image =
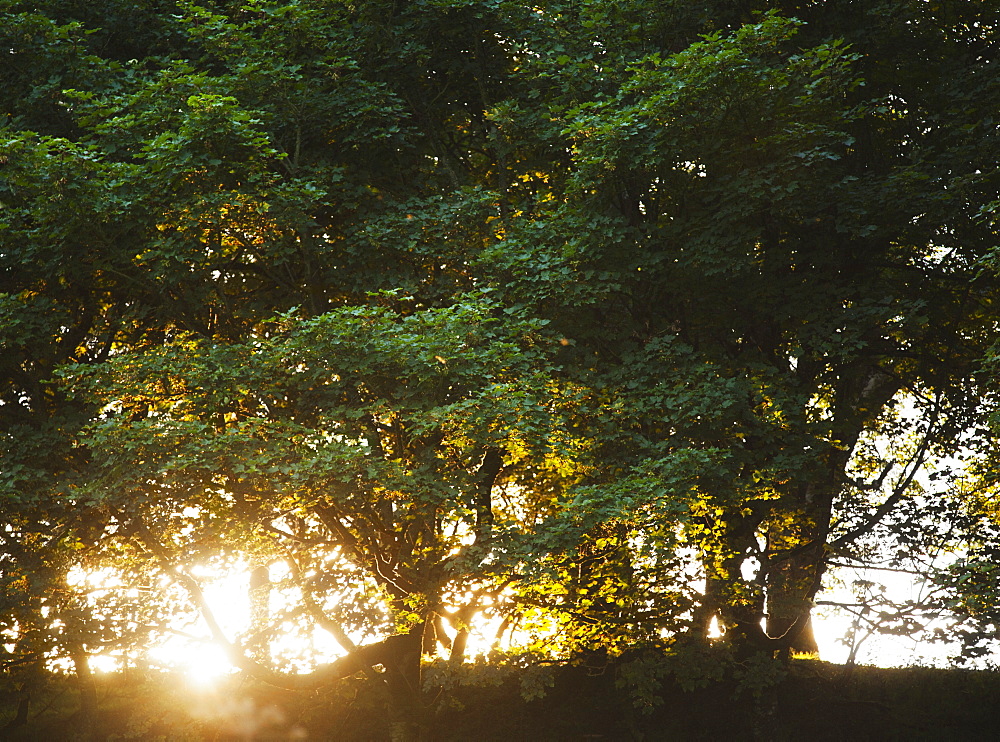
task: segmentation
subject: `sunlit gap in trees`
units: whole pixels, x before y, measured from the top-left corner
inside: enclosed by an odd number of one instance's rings
[[[854,600],[855,582],[868,576],[865,570],[835,568],[828,573],[827,586],[820,596],[817,609],[813,614],[813,629],[819,648],[819,659],[842,664],[850,660],[861,663],[884,667],[906,666],[919,660],[931,664],[943,664],[947,654],[942,647],[938,652],[925,651],[919,654],[915,649],[919,641],[905,637],[883,636],[876,631],[868,633],[864,630],[870,626],[862,620],[859,628],[854,626],[855,615],[843,606],[850,606]],[[914,588],[912,576],[886,572],[886,599],[904,601]],[[701,566],[694,551],[689,550],[686,573],[696,593],[704,594],[705,582]],[[756,558],[751,557],[744,560],[741,566],[743,579],[749,582],[754,578],[761,565]],[[707,635],[709,640],[717,641],[725,639],[725,630],[717,616],[713,616],[709,623]],[[669,632],[665,630],[660,633],[663,638],[669,638]],[[766,616],[761,622],[761,627],[766,630]]]
[[[948,666],[950,656],[956,653],[957,647],[948,643],[930,643],[926,636],[947,623],[942,619],[923,620],[923,631],[915,631],[913,621],[922,621],[916,606],[924,605],[933,588],[923,576],[915,573],[873,568],[838,568],[834,569],[830,579],[832,585],[820,595],[814,615],[814,626],[822,660],[841,664],[853,663],[883,667],[904,667],[913,665]]]
[[[818,597],[817,607],[813,613],[813,630],[819,649],[819,659],[838,664],[854,663],[882,667],[904,667],[916,664],[944,667],[949,665],[949,658],[958,648],[948,643],[929,643],[926,634],[944,626],[944,620],[925,621],[923,631],[914,635],[912,624],[907,624],[907,604],[917,606],[925,603],[932,586],[922,576],[915,573],[873,568],[849,568],[835,567],[827,574],[827,586]],[[708,638],[714,641],[724,639],[726,633],[715,615],[708,626]],[[887,610],[890,606],[905,606],[899,613]],[[766,618],[760,623],[766,630]],[[892,633],[896,626],[901,630]]]
[[[949,624],[944,606],[945,588],[934,579],[966,554],[965,547],[953,541],[949,532],[941,533],[922,549],[906,550],[875,528],[867,537],[831,555],[823,591],[817,597],[814,624],[823,659],[840,663],[856,663],[887,667],[921,664],[945,667],[960,648],[956,643],[931,639]],[[969,472],[974,457],[968,432],[960,434],[956,455],[936,456],[929,442],[948,411],[937,406],[939,401],[914,389],[898,396],[885,419],[895,434],[888,436],[873,430],[859,440],[848,473],[853,485],[845,489],[845,497],[854,497],[866,518],[893,500],[902,503],[886,521],[887,529],[892,517],[926,522],[922,530],[931,535],[935,504],[950,500],[960,509],[983,494]],[[848,533],[858,526],[846,522],[833,525]],[[985,666],[986,658],[969,666]]]
[[[899,395],[884,417],[883,425],[862,436],[855,447],[840,505],[841,519],[833,523],[834,533],[823,590],[817,595],[812,626],[823,660],[840,663],[856,663],[887,667],[917,665],[947,666],[962,648],[953,641],[941,641],[935,635],[951,633],[944,586],[939,576],[966,555],[966,548],[947,531],[938,533],[931,527],[941,506],[961,510],[988,496],[969,471],[975,457],[969,432],[960,433],[954,455],[936,455],[932,442],[946,423],[949,412],[937,398],[914,389]],[[698,592],[704,593],[704,578],[695,555],[688,555],[687,576]],[[907,548],[905,538],[906,524],[917,525],[924,541],[921,548]],[[742,580],[751,583],[761,565],[751,556],[742,560]],[[718,640],[726,635],[717,617],[712,619],[708,637]],[[819,419],[829,413],[825,401],[818,397],[811,406]],[[988,666],[989,656],[969,666]]]
[[[928,644],[925,638],[940,622],[918,609],[935,588],[926,575],[957,557],[944,541],[927,564],[902,565],[894,554],[881,554],[878,539],[866,547],[833,557],[814,617],[814,629],[823,660],[891,666],[921,663],[943,664],[953,647]],[[268,588],[264,620],[255,625],[250,586],[255,565],[242,558],[196,564],[186,571],[201,584],[210,611],[228,638],[284,672],[305,673],[344,654],[343,648],[302,611],[302,594],[287,563],[278,558],[267,561]],[[886,437],[875,432],[859,441],[849,475],[857,483],[846,496],[858,498],[854,508],[858,524],[896,493],[910,503],[918,517],[935,498],[946,496],[939,479],[952,495],[964,484],[947,472],[965,468],[958,458],[921,457],[921,422],[933,418],[933,400],[915,396],[901,398],[890,419],[898,434]],[[90,645],[92,668],[107,671],[134,664],[175,670],[202,684],[235,671],[225,651],[207,632],[203,619],[191,605],[178,609],[167,625],[152,627],[156,642],[140,656],[121,648],[100,652]],[[509,645],[525,645],[559,627],[540,613],[516,627],[506,626],[487,598],[475,612],[460,620],[470,628],[465,657],[488,653],[505,633]],[[87,570],[78,566],[67,575],[68,588],[84,595],[99,619],[102,599],[117,590],[125,600],[142,599],[141,588],[130,586],[113,569]],[[308,579],[343,568],[336,553],[331,551],[303,576]],[[453,615],[471,599],[469,594],[444,595],[443,613]],[[321,609],[331,610],[347,595],[335,588],[322,589]],[[686,581],[698,591],[700,563],[693,552],[688,555]],[[743,579],[751,582],[761,565],[751,556],[743,560]],[[509,510],[521,505],[514,491],[500,493]],[[348,630],[349,637],[359,645],[378,637]],[[170,581],[165,575],[147,591],[168,590]],[[456,639],[455,625],[441,628],[448,642]],[[197,508],[186,508],[181,517],[197,518]],[[857,526],[847,522],[834,525],[849,532]],[[717,619],[712,635],[723,636]],[[68,660],[54,664],[69,671]]]
[[[250,588],[252,569],[247,562],[241,560],[225,566],[195,566],[188,573],[199,581],[211,614],[228,638],[269,657],[276,666],[292,672],[309,672],[319,661],[331,659],[343,653],[335,641],[325,632],[302,621],[290,611],[297,603],[298,589],[287,585],[288,568],[278,561],[269,567],[273,588],[268,593],[267,618],[276,624],[255,628]],[[157,628],[158,640],[141,656],[132,656],[116,651],[91,656],[91,668],[100,671],[114,671],[133,664],[183,673],[196,683],[208,682],[231,673],[235,669],[225,651],[206,630],[203,618],[192,606],[177,610],[167,625]],[[76,570],[67,577],[70,586],[86,592],[90,603],[96,606],[99,594],[119,590],[134,594],[136,589],[126,587],[118,573],[108,568],[90,572]],[[167,588],[170,579],[164,576],[158,588]],[[256,631],[266,635],[257,641]]]
[[[307,673],[347,653],[330,633],[302,614],[302,591],[293,582],[288,564],[277,560],[267,566],[269,584],[264,615],[256,615],[251,587],[254,569],[247,561],[239,560],[223,566],[196,565],[187,572],[198,581],[211,615],[231,642],[279,670],[295,674]],[[208,686],[237,671],[225,648],[213,639],[200,612],[193,605],[182,605],[167,625],[155,627],[156,641],[139,655],[117,649],[90,655],[89,666],[97,672],[115,672],[131,666],[180,673],[197,686]],[[494,602],[489,596],[479,596],[480,609],[459,621],[468,628],[464,656],[471,662],[497,648],[500,636],[516,634],[498,613],[489,611]],[[85,595],[90,606],[98,611],[102,595],[118,591],[128,598],[142,598],[137,588],[126,586],[121,574],[110,568],[88,571],[76,567],[67,577],[67,586]],[[452,595],[442,608],[445,615],[457,615],[462,604],[473,597],[470,593]],[[52,658],[49,664],[56,671],[73,672],[73,664],[68,658]],[[360,645],[378,639],[363,632],[348,632],[351,640]],[[458,631],[452,627],[442,626],[447,643],[456,641]],[[323,608],[339,602],[335,592],[325,599]],[[157,587],[169,590],[171,580],[164,574]]]

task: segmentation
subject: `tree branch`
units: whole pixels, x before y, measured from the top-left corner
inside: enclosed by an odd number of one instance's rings
[[[475,531],[475,544],[480,545],[488,544],[492,537],[493,514],[492,509],[492,491],[502,466],[502,455],[499,449],[495,447],[489,447],[485,454],[477,474],[477,487],[475,497],[476,520]]]
[[[912,483],[917,472],[926,459],[932,433],[928,431],[909,463],[909,469],[895,486],[891,494],[876,510],[867,522],[831,542],[830,549],[839,549],[865,535],[871,532],[892,510],[895,506],[905,495]]]

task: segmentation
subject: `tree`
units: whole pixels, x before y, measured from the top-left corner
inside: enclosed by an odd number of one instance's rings
[[[61,3],[50,9],[53,19],[12,9],[13,28],[43,28],[50,47],[73,47],[67,63],[96,69],[96,81],[55,93],[67,116],[49,131],[33,132],[48,120],[9,102],[18,126],[4,145],[14,170],[5,194],[16,207],[7,232],[13,247],[20,230],[38,250],[83,257],[86,273],[70,262],[42,262],[23,246],[6,250],[8,314],[22,324],[5,411],[48,424],[41,400],[55,396],[58,421],[49,441],[29,440],[11,423],[5,468],[7,502],[29,502],[30,516],[66,517],[53,504],[101,517],[99,539],[103,549],[171,573],[204,611],[202,590],[186,569],[191,560],[225,558],[227,543],[263,557],[290,561],[304,594],[301,608],[336,635],[350,655],[325,674],[351,673],[382,663],[404,737],[418,727],[419,659],[424,628],[438,625],[442,600],[489,570],[487,545],[516,533],[492,505],[498,491],[526,471],[540,480],[559,457],[559,435],[547,435],[556,420],[535,323],[478,299],[469,262],[493,234],[494,205],[475,188],[482,164],[465,150],[471,140],[489,138],[481,114],[491,66],[506,64],[480,32],[467,36],[464,25],[483,26],[478,15],[441,8],[437,15],[453,23],[456,38],[475,43],[482,73],[474,86],[455,90],[447,78],[466,53],[443,42],[434,13],[384,19],[374,10],[311,4],[258,8],[237,3],[215,9],[190,4],[153,9],[143,30],[163,42],[152,55],[129,61],[117,45],[88,47],[88,41],[113,39],[118,18],[112,11],[96,37]],[[44,365],[32,363],[34,327],[19,318],[47,309],[65,286],[85,277],[88,299],[70,342],[46,326],[61,353]],[[61,166],[92,176],[68,182],[84,190],[76,219],[65,221],[61,195],[50,200],[51,171]],[[323,610],[329,598],[345,592],[338,579],[351,581],[340,618],[352,627],[391,634],[381,642],[356,648],[346,629]],[[280,683],[282,678],[244,656],[206,611],[208,624],[240,664]],[[292,383],[254,407],[245,396],[271,373]],[[31,79],[34,64],[13,67],[20,89],[51,95],[53,79]],[[15,62],[46,50],[33,46],[37,36],[14,34],[10,45]],[[346,351],[353,344],[355,357],[335,373],[318,353]],[[74,380],[90,367],[103,383],[82,393]],[[66,450],[64,468],[41,456],[42,443]],[[75,249],[95,224],[116,232]],[[328,465],[307,476],[319,447],[329,453]],[[221,455],[237,439],[245,446],[240,461]],[[52,378],[57,365],[76,364],[61,384]],[[24,445],[37,456],[29,465],[15,464]],[[460,659],[463,627],[461,618],[451,654]],[[311,363],[316,371],[302,388],[298,374]],[[18,378],[30,366],[32,387]],[[288,367],[288,352],[303,357]]]
[[[810,608],[830,559],[863,559],[862,540],[891,523],[890,515],[917,494],[916,469],[973,444],[989,450],[993,438],[983,427],[994,390],[980,364],[995,326],[995,278],[984,266],[996,234],[980,217],[995,191],[996,124],[982,105],[997,84],[986,51],[991,42],[992,11],[977,7],[968,15],[903,2],[870,16],[844,4],[780,6],[795,22],[767,14],[744,26],[752,4],[711,14],[713,33],[673,54],[623,37],[617,18],[596,4],[582,14],[600,62],[579,75],[616,79],[620,87],[588,96],[569,89],[550,110],[573,141],[574,160],[565,198],[508,242],[539,245],[501,257],[519,297],[540,295],[532,279],[517,280],[519,266],[550,262],[568,279],[557,327],[577,341],[580,378],[626,411],[590,433],[608,444],[601,456],[611,492],[628,473],[655,473],[671,501],[688,501],[690,508],[663,523],[698,550],[708,586],[690,618],[697,633],[716,618],[743,649],[816,649],[808,627]],[[641,28],[664,28],[678,7],[643,15]],[[914,534],[897,525],[887,536],[914,545]],[[624,520],[634,539],[645,532],[645,522]],[[699,452],[701,471],[692,472],[684,450]]]
[[[51,495],[74,487],[86,456],[72,445],[75,432],[88,418],[90,406],[70,401],[51,381],[58,365],[69,362],[98,362],[106,358],[117,332],[130,332],[138,323],[134,292],[123,277],[121,255],[135,245],[132,235],[113,220],[117,207],[102,188],[113,175],[114,168],[101,166],[87,147],[49,138],[31,138],[15,132],[5,140],[3,194],[3,272],[0,410],[3,450],[0,479],[3,495],[2,571],[4,587],[4,635],[15,648],[3,659],[22,695],[25,715],[32,683],[38,682],[45,657],[70,658],[82,680],[85,717],[91,714],[94,697],[89,686],[88,653],[144,641],[148,624],[160,622],[136,597],[121,593],[116,606],[104,596],[94,602],[87,599],[87,586],[71,579],[82,569],[100,569],[107,516],[97,504]]]

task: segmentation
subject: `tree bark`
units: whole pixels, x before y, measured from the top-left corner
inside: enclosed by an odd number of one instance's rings
[[[427,738],[428,730],[426,722],[421,690],[421,651],[423,639],[423,628],[422,624],[406,634],[397,636],[398,641],[393,643],[383,664],[389,696],[390,736],[392,742],[420,742]]]
[[[70,652],[75,671],[80,699],[78,737],[83,740],[97,739],[96,731],[97,711],[98,706],[96,684],[89,663],[89,656],[82,646],[76,645],[71,648]]]
[[[30,689],[24,683],[17,691],[18,698],[16,712],[14,716],[3,728],[2,732],[10,732],[26,725],[27,724],[30,707],[31,695]]]
[[[768,528],[768,553],[776,555],[769,565],[766,583],[766,632],[769,638],[780,641],[782,651],[792,654],[808,654],[818,658],[819,650],[812,624],[811,612],[813,599],[820,586],[824,567],[823,555],[825,540],[820,538],[820,532],[826,529],[801,511],[796,514],[777,519]]]
[[[270,620],[270,612],[269,605],[272,586],[267,565],[259,565],[251,571],[248,594],[250,604],[251,622],[251,638],[247,648],[250,655],[263,664],[269,665],[271,660],[270,645],[268,638],[268,627]]]

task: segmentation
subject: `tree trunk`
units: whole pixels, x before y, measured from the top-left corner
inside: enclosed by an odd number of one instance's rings
[[[26,684],[22,684],[17,693],[18,698],[16,712],[14,716],[3,728],[2,732],[9,732],[17,729],[27,724],[30,707],[31,694],[30,689]],[[5,734],[0,734],[0,738],[5,737]]]
[[[811,614],[814,597],[820,589],[826,568],[825,557],[834,501],[843,486],[845,471],[861,433],[900,388],[899,377],[885,371],[870,359],[845,367],[836,386],[833,408],[835,416],[829,440],[836,441],[818,458],[814,469],[801,471],[796,485],[785,492],[780,507],[773,512],[768,522],[766,570],[767,635],[778,642],[784,652],[809,654],[818,657],[818,646],[813,629]]]
[[[729,510],[717,527],[721,527],[721,536],[713,548],[708,549],[702,560],[705,573],[705,593],[701,608],[696,611],[697,628],[703,639],[708,640],[714,617],[718,622],[718,628],[724,632],[728,642],[740,656],[765,650],[767,643],[761,623],[764,613],[764,603],[759,584],[743,579],[742,569],[745,558],[755,537],[755,531],[762,517],[760,513],[745,514]]]
[[[819,649],[813,629],[811,613],[814,597],[820,588],[825,566],[823,559],[829,515],[823,507],[811,507],[778,514],[769,525],[767,533],[767,552],[771,556],[766,577],[766,632],[786,654],[805,654],[819,658]]]
[[[270,597],[272,586],[267,565],[258,565],[251,573],[250,577],[248,595],[250,603],[251,623],[251,637],[246,648],[252,658],[268,667],[271,662],[270,643],[268,639],[268,631],[270,619]]]
[[[423,638],[423,625],[411,630],[409,634],[399,636],[394,644],[390,655],[383,663],[389,696],[390,737],[393,742],[421,742],[427,738],[428,731],[426,722],[421,690],[421,653]]]
[[[98,702],[95,681],[89,663],[89,656],[81,645],[71,647],[70,652],[75,671],[80,699],[78,737],[80,739],[87,740],[96,739],[96,723]]]
[[[28,723],[31,700],[36,690],[40,689],[45,675],[44,662],[35,660],[20,666],[15,664],[8,672],[10,681],[16,682],[15,695],[17,699],[17,705],[15,714],[0,730],[0,739],[7,739],[9,732],[24,726]],[[17,641],[14,654],[29,651],[27,644],[22,641]],[[12,656],[0,645],[0,653],[6,657]]]

